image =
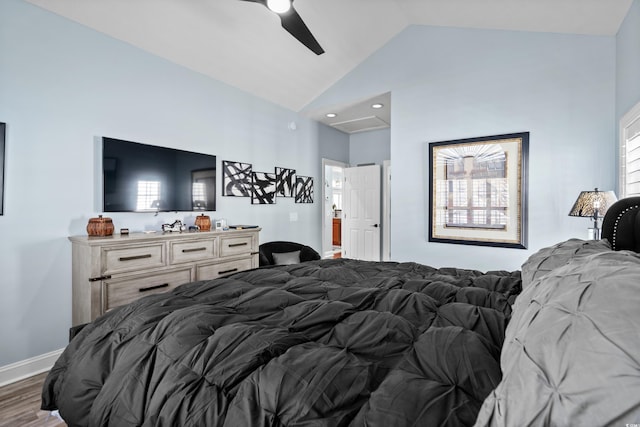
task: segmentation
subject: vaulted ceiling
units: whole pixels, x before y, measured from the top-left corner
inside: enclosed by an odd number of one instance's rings
[[[262,5],[250,1],[230,0],[26,0],[36,5],[171,61],[292,110],[299,111],[409,25],[425,25],[615,36],[633,0],[295,0],[294,6],[326,53],[317,56],[282,28],[279,17]],[[369,101],[344,107],[369,106]]]

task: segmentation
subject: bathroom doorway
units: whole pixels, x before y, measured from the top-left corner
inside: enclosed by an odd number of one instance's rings
[[[323,181],[323,213],[322,217],[323,221],[323,258],[339,258],[341,255],[341,244],[342,238],[341,231],[344,176],[343,172],[344,168],[349,167],[346,163],[328,159],[322,159]]]

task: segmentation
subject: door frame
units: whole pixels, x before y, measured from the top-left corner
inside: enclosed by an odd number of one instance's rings
[[[628,197],[626,186],[628,174],[637,170],[627,171],[626,148],[627,142],[637,137],[637,133],[633,133],[632,128],[633,127],[637,128],[633,130],[637,131],[638,127],[633,125],[640,120],[640,103],[638,103],[622,116],[619,123],[619,139],[618,146],[619,150],[618,155],[618,189],[617,193],[620,198]]]
[[[332,256],[333,252],[333,247],[331,239],[332,238],[326,239],[327,233],[331,237],[332,225],[332,221],[327,221],[326,209],[327,195],[327,189],[331,184],[327,181],[326,172],[326,166],[346,168],[350,165],[344,162],[323,158],[322,159],[322,199],[321,213],[322,229],[321,233],[322,249],[322,258]]]
[[[382,212],[381,221],[382,233],[381,237],[382,241],[382,261],[391,261],[391,241],[390,243],[391,235],[391,161],[386,159],[383,163],[382,201]]]

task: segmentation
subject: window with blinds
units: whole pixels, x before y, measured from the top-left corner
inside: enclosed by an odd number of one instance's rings
[[[160,181],[138,181],[136,211],[156,211],[161,209],[160,192]]]
[[[640,196],[640,103],[632,109],[621,119],[620,126],[620,152],[621,156],[620,165],[620,197]]]

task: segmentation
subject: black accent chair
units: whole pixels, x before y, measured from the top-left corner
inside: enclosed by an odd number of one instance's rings
[[[300,251],[300,262],[303,262],[322,259],[317,251],[310,247],[299,243],[284,241],[273,241],[264,243],[259,246],[259,265],[262,266],[275,265],[273,254],[280,254]]]

